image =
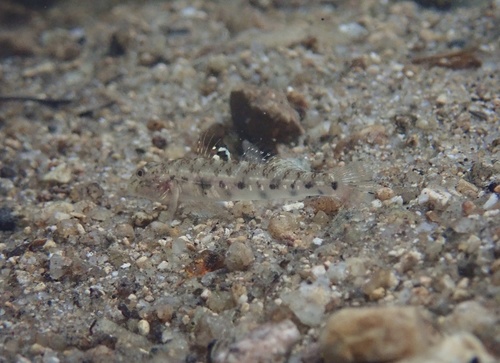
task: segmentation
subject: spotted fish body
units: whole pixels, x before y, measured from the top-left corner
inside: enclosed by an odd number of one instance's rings
[[[306,171],[289,161],[278,158],[273,158],[263,163],[244,161],[223,160],[219,158],[200,158],[190,159],[180,159],[157,163],[149,163],[145,166],[136,170],[129,182],[129,191],[133,194],[159,202],[168,204],[170,212],[174,213],[180,200],[199,200],[227,201],[250,200],[289,199],[300,199],[310,196],[328,195],[342,197],[347,188],[355,186],[360,179],[359,173],[349,168],[343,168],[336,172],[332,173]]]

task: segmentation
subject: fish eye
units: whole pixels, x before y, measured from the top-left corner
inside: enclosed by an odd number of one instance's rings
[[[143,177],[145,174],[146,173],[144,169],[141,168],[136,171],[136,176],[141,177]]]

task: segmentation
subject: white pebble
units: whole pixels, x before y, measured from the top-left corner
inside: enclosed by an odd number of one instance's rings
[[[339,27],[339,31],[347,35],[351,38],[361,38],[367,35],[368,35],[368,33],[367,29],[358,23],[354,22],[350,22],[352,23],[341,24]]]
[[[167,269],[168,267],[168,263],[167,261],[163,261],[157,266],[158,270],[162,271]]]
[[[303,209],[304,207],[304,203],[302,202],[297,202],[295,203],[287,204],[282,207],[283,209],[284,210],[289,212],[290,211],[294,210]]]
[[[148,321],[143,319],[139,321],[137,325],[139,335],[146,336],[150,331],[150,325]]]
[[[316,265],[318,266],[314,266],[311,270],[312,274],[316,277],[318,277],[326,274],[326,270],[324,266],[322,265]]]
[[[317,238],[314,238],[312,242],[314,242],[312,243],[318,246],[322,245],[323,241],[323,239],[321,238],[315,237]]]
[[[493,208],[499,201],[499,199],[496,193],[493,193],[485,203],[483,206],[483,209],[488,210]]]
[[[427,188],[424,188],[418,198],[418,203],[420,204],[424,204],[428,202],[433,202],[437,204],[442,207],[446,206],[451,198],[451,194],[445,191],[439,191]]]

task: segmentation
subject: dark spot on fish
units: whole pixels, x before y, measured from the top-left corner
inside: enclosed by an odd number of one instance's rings
[[[294,197],[298,195],[298,191],[294,189],[290,191],[290,195]]]
[[[260,197],[263,199],[268,199],[268,196],[266,192],[261,190],[259,193]]]
[[[208,180],[204,178],[200,178],[199,183],[201,189],[204,190],[210,189],[212,186],[212,184]]]
[[[314,186],[314,182],[312,181],[308,181],[310,182],[305,183],[305,185],[304,185],[306,189],[310,189]]]
[[[245,183],[242,181],[238,182],[237,185],[238,189],[244,189],[245,187]]]
[[[225,185],[224,181],[220,180],[222,181],[219,181],[219,186],[220,188],[224,188],[225,190],[226,187],[226,183]]]
[[[338,182],[337,181],[333,181],[331,184],[331,186],[333,190],[337,190],[338,186]]]
[[[318,189],[317,193],[319,194],[317,195],[324,195],[324,194],[323,190],[319,189]]]
[[[181,179],[182,181],[187,182],[189,181],[189,178],[185,176],[182,176]]]
[[[170,178],[171,181],[175,180],[175,175],[171,175]]]
[[[290,184],[290,188],[293,189],[295,189],[295,183],[291,183],[293,184]]]
[[[273,190],[278,188],[279,187],[275,184],[271,183],[269,186],[270,189]]]

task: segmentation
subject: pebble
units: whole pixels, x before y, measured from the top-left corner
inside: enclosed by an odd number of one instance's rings
[[[347,23],[339,25],[339,31],[344,34],[349,38],[353,40],[359,40],[365,37],[369,34],[368,30],[357,22],[350,22],[352,23]]]
[[[83,35],[78,32],[68,30],[61,28],[54,28],[54,29],[43,32],[40,37],[41,42],[45,51],[51,56],[63,61],[68,61],[73,60],[79,56],[82,48],[79,42]]]
[[[131,224],[126,223],[122,223],[115,226],[115,233],[116,237],[121,238],[127,238],[132,241],[135,236],[135,232]]]
[[[395,195],[394,191],[390,188],[386,187],[385,187],[378,189],[376,192],[376,196],[379,200],[383,201],[388,200],[394,197]]]
[[[273,362],[284,361],[293,347],[300,340],[300,332],[294,323],[289,320],[285,320],[278,323],[270,323],[262,325],[252,331],[245,337],[216,352],[212,352],[212,361],[216,363],[237,363]]]
[[[362,288],[363,293],[368,296],[369,299],[373,301],[379,300],[385,296],[385,290],[396,285],[397,284],[397,280],[395,276],[391,271],[386,269],[382,269],[377,271],[371,275],[369,279]]]
[[[46,203],[40,213],[35,216],[35,218],[38,218],[43,221],[47,223],[56,223],[65,218],[60,218],[61,214],[65,214],[70,215],[74,212],[74,205],[70,203],[62,201],[57,201]]]
[[[93,324],[92,329],[92,333],[98,336],[111,336],[116,337],[116,342],[117,346],[124,347],[128,347],[136,351],[138,350],[149,351],[152,345],[146,338],[138,334],[133,333],[124,327],[117,324],[110,320],[104,318],[100,318]]]
[[[173,307],[171,305],[167,304],[161,304],[156,307],[156,314],[159,320],[164,323],[167,322],[171,321],[175,312]]]
[[[470,183],[463,179],[459,179],[458,184],[457,182],[456,190],[460,193],[464,195],[472,198],[476,198],[478,196],[479,190],[474,184]]]
[[[298,221],[296,216],[290,213],[283,213],[278,215],[274,216],[270,219],[268,227],[268,231],[272,238],[281,241],[293,241],[295,238],[294,231],[296,231],[299,227]]]
[[[0,178],[6,178],[13,179],[16,177],[17,173],[15,169],[7,165],[3,165],[5,166],[0,167]]]
[[[436,103],[438,107],[441,106],[443,106],[449,102],[448,98],[446,94],[440,94],[436,99]]]
[[[294,291],[281,293],[280,297],[284,303],[290,308],[302,324],[313,327],[320,325],[322,321],[324,321],[326,306],[331,300],[331,292],[327,284],[320,283],[321,280],[317,280],[314,284],[302,283],[298,289]]]
[[[451,194],[443,190],[435,190],[428,188],[424,188],[421,192],[418,198],[418,203],[422,205],[425,204],[429,204],[432,208],[442,209],[446,207],[451,197]]]
[[[347,265],[345,262],[338,262],[330,265],[326,273],[327,276],[333,284],[337,285],[345,281],[348,276],[348,272]]]
[[[89,211],[88,216],[94,220],[102,222],[107,220],[112,217],[112,212],[108,209],[103,207],[97,206],[96,206]]]
[[[163,271],[167,270],[169,267],[169,263],[166,261],[162,261],[157,267],[158,270]]]
[[[58,280],[62,277],[68,272],[68,268],[71,264],[71,260],[58,254],[53,254],[50,259],[49,264],[49,271],[51,278],[55,280]]]
[[[492,194],[491,194],[487,201],[484,203],[483,208],[483,209],[488,210],[496,208],[500,208],[499,202],[500,200],[498,194],[494,193]]]
[[[47,182],[57,183],[61,184],[65,184],[70,182],[72,178],[72,175],[71,170],[66,163],[61,163],[50,171],[43,175],[42,180],[42,181]]]
[[[476,301],[465,301],[458,304],[454,309],[451,314],[445,317],[441,323],[444,330],[451,334],[458,331],[472,333],[490,346],[498,346],[498,340],[500,340],[500,336],[498,330],[497,318],[494,311],[491,310]]]
[[[151,266],[151,263],[148,257],[144,256],[140,256],[135,262],[138,268],[143,269],[148,267]]]
[[[150,325],[148,321],[143,319],[139,321],[137,325],[138,333],[143,336],[145,336],[149,334],[150,330]]]
[[[304,207],[304,203],[302,202],[294,202],[296,203],[292,203],[284,205],[283,205],[282,209],[287,212],[290,212],[294,210],[303,209]]]
[[[15,185],[12,180],[11,180],[4,178],[0,178],[0,195],[4,196],[9,194],[11,190],[15,189]]]
[[[1,207],[0,210],[0,231],[14,231],[16,227],[16,219],[14,215],[13,214],[11,209],[6,207]]]
[[[486,350],[481,341],[471,334],[461,332],[446,337],[438,344],[427,352],[423,354],[407,359],[400,360],[398,363],[432,363],[436,362],[471,363],[475,362],[480,363],[493,363],[497,361]]]
[[[137,211],[132,217],[133,225],[136,227],[145,227],[150,224],[153,220],[152,216],[144,212],[140,211]]]
[[[252,249],[246,244],[242,242],[233,242],[229,247],[226,253],[225,260],[225,264],[229,271],[239,271],[246,270],[254,262],[255,258]]]
[[[85,232],[83,227],[78,220],[74,219],[63,219],[56,224],[57,229],[54,233],[54,239],[58,242],[62,242],[66,240],[70,237],[80,235],[82,231]]]
[[[331,315],[328,319],[319,339],[320,350],[325,361],[339,363],[362,362],[386,362],[406,358],[424,352],[429,343],[429,335],[423,318],[416,308],[410,307],[370,307],[368,308],[345,308]]]
[[[468,201],[464,201],[462,205],[462,211],[465,216],[468,216],[474,214],[477,210],[476,206],[473,202],[466,200]]]
[[[235,307],[235,302],[233,299],[231,292],[225,291],[212,291],[206,302],[208,308],[216,313],[220,313],[226,310],[229,310]]]
[[[342,202],[336,198],[325,196],[319,196],[321,197],[307,199],[305,202],[305,206],[313,209],[315,213],[323,212],[328,216],[332,216],[338,213],[338,212],[342,206]]]

